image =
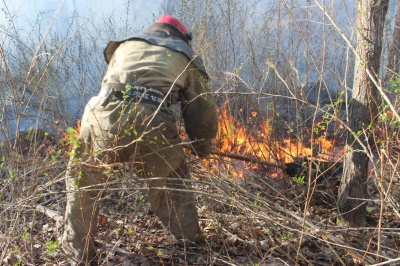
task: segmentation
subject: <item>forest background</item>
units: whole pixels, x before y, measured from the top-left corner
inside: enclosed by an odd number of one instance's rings
[[[376,148],[364,150],[369,159],[368,174],[367,224],[361,228],[351,228],[335,225],[338,216],[337,195],[338,185],[313,181],[333,178],[338,181],[341,175],[330,171],[343,162],[350,103],[354,82],[358,25],[355,18],[365,11],[357,8],[358,1],[275,0],[245,1],[228,0],[186,1],[115,1],[113,7],[102,1],[70,1],[46,1],[5,1],[1,2],[0,31],[0,93],[1,187],[0,193],[1,263],[28,265],[43,262],[63,263],[65,259],[59,245],[65,198],[63,179],[71,141],[79,127],[79,119],[88,100],[97,93],[107,66],[102,52],[108,41],[141,31],[163,13],[170,13],[182,19],[195,36],[193,46],[205,61],[220,114],[220,129],[214,155],[204,160],[192,158],[194,185],[197,190],[202,226],[207,236],[208,250],[194,258],[182,255],[172,247],[165,248],[161,231],[145,200],[146,183],[133,177],[131,173],[124,173],[113,183],[99,222],[104,228],[104,257],[110,263],[132,260],[129,254],[140,254],[136,260],[187,263],[191,259],[213,264],[332,264],[342,265],[399,262],[399,177],[398,120],[400,80],[398,66],[390,65],[395,39],[399,1],[391,1],[383,24],[382,53],[378,78],[380,91],[389,97],[380,99],[373,141]],[[304,171],[290,176],[282,168],[291,163],[301,166]],[[327,167],[309,161],[333,163]],[[143,224],[139,230],[135,224]]]

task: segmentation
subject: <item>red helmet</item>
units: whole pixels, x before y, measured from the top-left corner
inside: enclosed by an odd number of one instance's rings
[[[192,40],[192,35],[191,33],[186,27],[183,23],[182,21],[175,17],[167,14],[163,14],[159,19],[157,19],[155,23],[164,23],[169,24],[175,27],[190,41]]]

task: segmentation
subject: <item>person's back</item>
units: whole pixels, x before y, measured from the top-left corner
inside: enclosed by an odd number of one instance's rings
[[[135,84],[148,87],[160,88],[163,93],[167,95],[170,90],[176,103],[177,102],[179,90],[187,87],[185,83],[188,79],[188,75],[193,74],[185,71],[188,67],[193,73],[193,67],[189,62],[188,58],[184,54],[177,52],[165,47],[150,44],[144,41],[136,40],[130,40],[121,44],[115,52],[109,64],[109,68],[102,81],[103,84],[112,83],[118,83]]]

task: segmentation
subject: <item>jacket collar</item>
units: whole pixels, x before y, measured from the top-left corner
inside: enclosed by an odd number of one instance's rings
[[[175,27],[169,24],[163,23],[155,23],[147,28],[144,32],[160,32],[177,37],[188,43],[188,39]]]

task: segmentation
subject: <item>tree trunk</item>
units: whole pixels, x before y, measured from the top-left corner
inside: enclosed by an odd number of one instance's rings
[[[395,24],[393,32],[393,37],[392,42],[390,46],[390,48],[387,67],[385,78],[385,83],[389,81],[394,77],[399,74],[400,68],[400,0],[398,0],[397,3],[397,8],[395,20]]]
[[[378,97],[378,90],[368,76],[367,69],[374,75],[378,77],[381,56],[383,29],[388,8],[389,0],[357,0],[358,11],[357,20],[357,27],[358,31],[357,40],[357,56],[355,70],[354,85],[352,95],[349,106],[349,126],[351,130],[348,134],[346,142],[346,153],[344,163],[344,173],[342,178],[338,196],[339,200],[339,214],[337,224],[350,227],[361,227],[366,225],[366,209],[368,166],[368,160],[367,151],[373,149],[373,144],[370,130],[377,113]]]

